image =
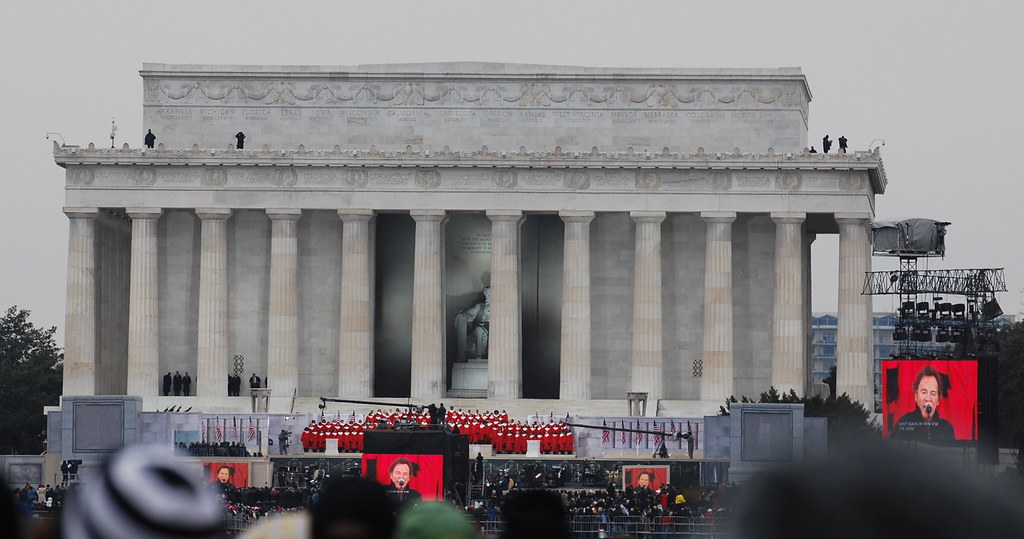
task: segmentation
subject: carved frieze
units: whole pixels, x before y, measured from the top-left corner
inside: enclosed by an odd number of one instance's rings
[[[144,94],[148,103],[223,105],[227,104],[335,106],[346,105],[419,107],[443,105],[454,106],[516,106],[524,108],[553,107],[630,107],[673,108],[698,103],[704,106],[741,104],[750,106],[767,105],[790,107],[804,106],[796,90],[780,85],[743,84],[739,85],[710,84],[694,85],[683,83],[562,84],[537,82],[525,83],[506,82],[486,83],[453,80],[448,82],[432,83],[417,81],[372,81],[352,84],[294,80],[253,81],[249,82],[207,80],[189,81],[162,81],[149,79]],[[183,110],[174,114],[192,114]]]
[[[415,184],[424,189],[436,189],[441,183],[441,175],[437,170],[429,169],[426,170],[420,169],[416,171]]]
[[[518,180],[518,174],[516,170],[497,169],[494,175],[494,184],[503,189],[513,189],[517,186]]]

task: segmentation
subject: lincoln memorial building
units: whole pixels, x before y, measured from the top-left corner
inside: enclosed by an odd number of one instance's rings
[[[311,410],[321,397],[456,403],[482,409],[524,407],[546,400],[577,408],[625,410],[627,392],[647,393],[647,414],[713,414],[729,395],[756,395],[770,387],[810,392],[811,244],[820,234],[839,234],[837,389],[866,404],[873,398],[870,301],[860,292],[870,264],[869,225],[887,181],[879,151],[810,153],[807,129],[811,91],[800,69],[640,69],[473,63],[342,66],[142,65],[143,124],[125,145],[54,145],[54,161],[66,170],[66,206],[69,230],[64,395],[138,395],[148,411],[168,405],[161,383],[166,373],[189,373],[195,410],[248,410],[249,377],[259,375],[271,390],[270,411]],[[228,397],[228,375],[241,376],[244,397]],[[152,148],[142,143],[149,129],[156,138]]]

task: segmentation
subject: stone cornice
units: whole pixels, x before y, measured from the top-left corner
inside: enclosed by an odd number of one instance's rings
[[[887,183],[879,149],[869,152],[835,153],[777,153],[771,149],[762,153],[744,153],[737,149],[730,153],[706,153],[701,149],[694,153],[669,152],[666,148],[659,152],[633,150],[604,152],[595,147],[589,152],[563,152],[558,146],[553,150],[490,151],[485,147],[478,150],[415,150],[408,146],[405,150],[352,149],[342,150],[336,146],[334,150],[278,149],[263,148],[254,150],[214,149],[167,149],[162,146],[154,149],[130,148],[127,144],[118,149],[59,145],[54,143],[54,159],[59,166],[106,165],[137,166],[165,166],[172,165],[229,167],[234,166],[283,167],[446,168],[459,167],[490,168],[563,169],[746,170],[866,171],[870,177],[873,192],[883,194]]]

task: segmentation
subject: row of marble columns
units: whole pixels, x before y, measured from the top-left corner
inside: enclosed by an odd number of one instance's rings
[[[411,381],[411,398],[435,402],[445,396],[443,233],[446,211],[410,211],[415,224]],[[338,394],[350,398],[373,397],[371,210],[338,210],[342,221],[341,308]],[[520,282],[519,278],[521,210],[487,211],[492,226],[491,313],[487,397],[503,399],[520,398],[522,382]],[[803,213],[772,213],[776,228],[771,381],[779,390],[802,392],[807,382],[807,331]],[[872,399],[870,304],[860,292],[865,272],[871,270],[866,214],[836,215],[840,230],[838,389],[865,403]],[[702,400],[719,402],[733,393],[732,224],[737,215],[732,212],[702,212],[707,234],[705,280],[703,347],[700,391]],[[661,225],[666,212],[636,211],[630,214],[636,225],[632,351],[630,361],[630,391],[646,392],[655,404],[663,390],[662,263]],[[561,350],[560,398],[590,399],[591,341],[590,223],[596,214],[586,211],[560,211],[565,224]],[[92,394],[95,390],[96,297],[95,208],[65,208],[70,220],[64,394]],[[132,220],[127,385],[129,395],[157,395],[158,388],[157,220],[163,212],[157,208],[126,208]],[[267,209],[272,224],[268,334],[268,377],[276,396],[292,397],[298,383],[298,252],[297,225],[301,209]],[[195,211],[201,222],[197,396],[222,396],[222,384],[207,384],[201,380],[222,380],[229,369],[228,336],[227,227],[230,209],[200,208]]]

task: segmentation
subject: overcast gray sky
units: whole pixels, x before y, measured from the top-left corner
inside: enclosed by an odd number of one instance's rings
[[[0,85],[2,188],[0,199],[0,309],[15,305],[31,310],[36,324],[63,326],[68,219],[62,214],[64,171],[54,164],[46,132],[59,132],[69,144],[108,144],[112,116],[119,126],[118,144],[140,145],[143,132],[141,78],[137,74],[143,63],[352,65],[379,63],[481,61],[619,67],[802,67],[811,89],[809,140],[846,135],[853,149],[866,149],[874,139],[884,139],[883,156],[889,191],[877,199],[877,218],[924,217],[952,221],[947,238],[948,257],[921,264],[931,268],[1004,267],[1010,291],[998,297],[1006,313],[1020,313],[1024,286],[1024,244],[1016,227],[1024,197],[1024,181],[1012,165],[1024,108],[1021,95],[1024,5],[1020,0],[959,2],[911,1],[603,1],[485,1],[243,2],[178,0],[171,2],[6,2],[0,10],[0,50],[4,50],[4,78]],[[815,243],[813,310],[835,311],[836,237],[827,235]],[[874,258],[874,269],[894,269],[894,260]],[[876,301],[876,310],[891,310],[890,299]]]

